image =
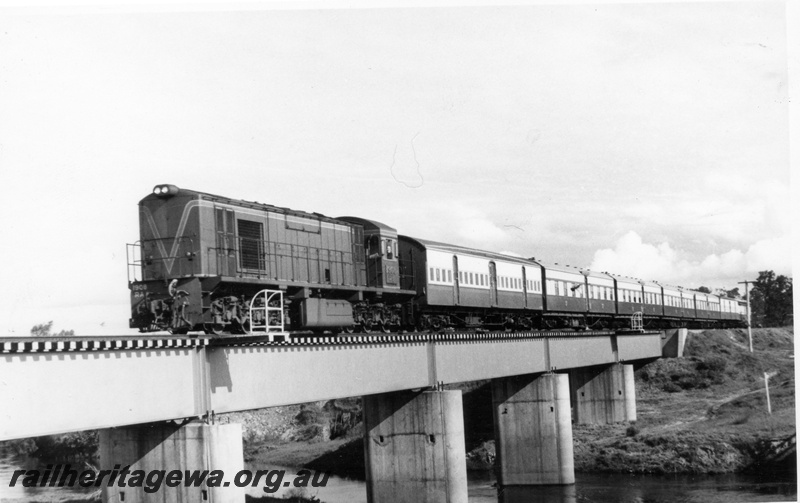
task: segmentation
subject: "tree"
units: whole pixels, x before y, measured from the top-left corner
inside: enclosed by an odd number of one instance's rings
[[[704,286],[700,286],[697,290],[699,292],[708,294],[712,293],[710,289],[709,288]]]
[[[761,271],[750,292],[750,300],[753,326],[785,326],[791,323],[793,319],[793,305],[792,278],[781,275],[777,276],[773,271]]]
[[[62,330],[56,334],[51,333],[53,322],[52,320],[49,322],[37,325],[31,328],[30,332],[30,336],[35,337],[66,337],[75,335],[74,330]]]
[[[731,290],[726,290],[726,295],[730,298],[737,299],[741,298],[741,294],[738,287],[735,288]]]

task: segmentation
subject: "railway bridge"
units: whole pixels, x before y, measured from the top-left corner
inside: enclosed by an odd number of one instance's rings
[[[234,473],[243,468],[241,424],[214,424],[215,414],[348,397],[363,396],[368,502],[467,502],[467,488],[461,392],[443,389],[446,384],[491,379],[500,486],[524,486],[574,483],[571,423],[606,423],[636,420],[633,369],[669,353],[675,356],[686,329],[666,331],[510,332],[367,335],[339,337],[248,337],[213,339],[205,337],[143,336],[0,339],[0,440],[99,428],[101,469],[130,465],[132,469],[219,469]],[[231,484],[227,487],[176,487],[149,494],[141,488],[103,486],[103,501],[185,501],[244,502],[243,492]]]

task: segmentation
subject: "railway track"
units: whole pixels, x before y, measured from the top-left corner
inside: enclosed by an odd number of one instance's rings
[[[331,346],[380,345],[426,343],[463,343],[542,338],[577,337],[586,337],[651,333],[638,331],[609,331],[584,331],[462,332],[342,335],[321,336],[317,335],[258,335],[222,337],[177,335],[137,335],[48,337],[36,338],[26,337],[0,338],[0,354],[16,353],[34,354],[39,353],[107,351],[114,350],[156,350],[198,347],[275,346]]]

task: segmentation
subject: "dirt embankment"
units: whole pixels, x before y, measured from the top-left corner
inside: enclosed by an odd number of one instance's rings
[[[683,359],[659,359],[635,372],[638,420],[632,424],[599,426],[575,425],[573,429],[576,470],[587,472],[607,471],[645,473],[718,473],[751,470],[793,469],[796,457],[794,445],[795,422],[794,343],[792,329],[758,329],[753,331],[754,353],[749,353],[746,330],[713,330],[689,333]],[[764,372],[769,373],[770,402],[772,413],[768,413],[764,381]]]

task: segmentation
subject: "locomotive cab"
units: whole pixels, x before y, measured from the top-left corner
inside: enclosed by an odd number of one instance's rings
[[[397,230],[382,223],[356,217],[340,217],[339,220],[361,225],[364,231],[364,247],[366,270],[366,286],[387,289],[400,289],[400,283]]]

